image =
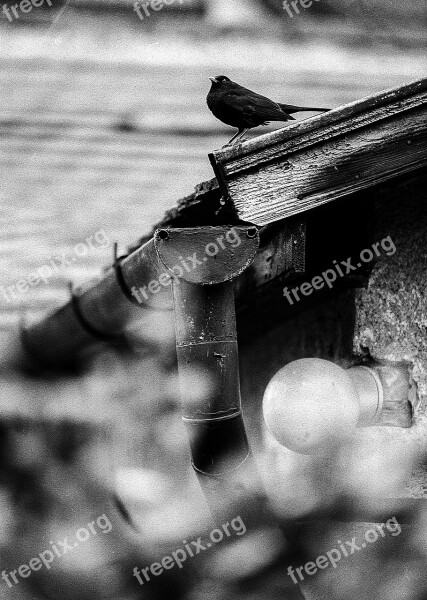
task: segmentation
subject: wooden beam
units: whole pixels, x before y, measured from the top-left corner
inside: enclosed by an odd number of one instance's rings
[[[225,198],[241,220],[259,225],[264,225],[316,207],[427,165],[427,78],[401,88],[393,90],[356,102],[243,143],[221,149],[211,154],[210,159]]]

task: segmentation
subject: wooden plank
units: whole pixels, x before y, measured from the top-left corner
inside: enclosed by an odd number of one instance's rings
[[[244,305],[250,296],[256,291],[277,278],[281,280],[286,277],[294,276],[305,272],[306,224],[304,217],[297,217],[280,224],[264,228],[261,232],[261,244],[253,263],[235,282],[236,301],[238,305]]]
[[[355,103],[247,142],[212,153],[210,158],[222,190],[241,220],[260,225],[264,225],[307,210],[416,169],[427,164],[427,79]]]
[[[281,142],[285,143],[291,140],[295,143],[295,139],[299,138],[308,133],[311,134],[307,141],[312,140],[313,132],[320,130],[320,141],[330,133],[325,127],[343,122],[345,131],[350,131],[357,123],[350,120],[365,113],[386,107],[385,116],[390,115],[399,110],[399,102],[404,101],[420,103],[416,101],[415,97],[427,91],[427,78],[402,87],[384,92],[377,95],[362,99],[335,109],[311,119],[304,120],[267,134],[258,137],[243,143],[222,148],[212,154],[214,161],[223,165],[233,160],[256,153],[262,150],[266,150],[266,158],[274,158],[275,155],[280,156],[281,150]],[[257,156],[258,160],[263,160],[263,155]],[[285,145],[282,150],[287,150]]]

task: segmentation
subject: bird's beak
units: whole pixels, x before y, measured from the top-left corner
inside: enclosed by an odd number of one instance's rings
[[[214,83],[218,83],[218,80],[214,77],[209,77],[210,80]]]

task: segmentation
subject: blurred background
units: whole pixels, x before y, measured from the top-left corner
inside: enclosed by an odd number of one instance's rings
[[[232,132],[213,118],[205,103],[210,76],[225,74],[246,86],[285,103],[336,107],[387,88],[400,86],[425,75],[427,10],[425,0],[315,0],[309,8],[290,6],[291,15],[278,0],[177,0],[140,17],[129,0],[55,0],[14,16],[14,2],[4,0],[0,17],[0,221],[0,343],[21,318],[36,319],[68,299],[67,280],[79,283],[96,276],[112,257],[112,243],[117,240],[120,250],[150,231],[154,223],[195,185],[214,176],[206,154],[227,142]],[[150,587],[140,588],[132,574],[133,566],[144,567],[208,529],[211,520],[190,465],[187,436],[181,422],[172,325],[163,318],[146,325],[160,349],[157,355],[126,362],[111,354],[93,363],[84,378],[51,384],[4,375],[1,382],[0,566],[9,572],[94,519],[107,512],[114,526],[111,534],[91,539],[87,551],[68,558],[11,588],[0,580],[0,598],[73,600],[159,598],[215,599],[220,598],[294,598],[292,588],[283,594],[284,566],[279,573],[273,568],[281,547],[275,531],[266,527],[215,557],[164,576]],[[357,450],[349,454],[348,446],[334,456],[335,472],[328,457],[288,466],[299,473],[298,484],[310,507],[322,508],[324,490],[345,488],[348,498],[373,505],[369,491],[375,481],[378,494],[402,486],[414,460],[395,449],[392,459],[366,458],[371,475],[361,483]],[[427,541],[421,536],[404,542],[398,551],[407,555],[405,563],[397,559],[396,546],[375,548],[358,571],[343,571],[332,598],[369,598],[363,582],[375,582],[373,599],[426,598],[419,566],[425,564]],[[298,566],[336,543],[334,527],[326,528],[302,554]],[[53,272],[37,285],[17,287],[17,283],[45,265]],[[126,524],[112,499],[114,489],[124,501],[140,534]],[[288,514],[281,506],[278,511],[286,521],[299,513],[294,506]],[[204,382],[194,376],[194,394],[202,393]],[[381,490],[377,473],[392,472]],[[381,578],[384,564],[389,564],[388,579]],[[250,577],[262,571],[257,582]]]

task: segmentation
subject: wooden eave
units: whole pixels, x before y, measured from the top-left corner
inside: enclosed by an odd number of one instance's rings
[[[427,78],[396,89],[387,91],[332,110],[319,116],[295,123],[282,129],[255,138],[249,141],[215,151],[209,156],[225,201],[240,220],[262,226],[308,210],[415,170],[427,164]]]

